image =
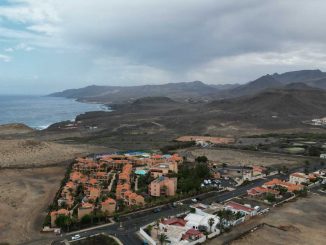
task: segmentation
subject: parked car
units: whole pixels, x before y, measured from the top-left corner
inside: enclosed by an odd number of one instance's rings
[[[77,234],[73,236],[72,235],[72,240],[76,240],[81,238],[82,237],[78,234]]]
[[[198,201],[196,200],[198,199],[194,198],[190,200],[195,203]]]
[[[184,204],[180,201],[178,201],[174,203],[176,203],[176,205],[182,206]]]
[[[152,211],[155,213],[157,213],[161,211],[161,208],[156,208]]]

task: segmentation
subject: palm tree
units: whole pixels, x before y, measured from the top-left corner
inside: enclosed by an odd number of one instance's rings
[[[157,219],[156,222],[157,230],[157,234],[158,236],[159,229],[160,219]]]
[[[225,217],[227,220],[231,220],[233,217],[233,212],[232,211],[227,209],[226,211],[225,209],[225,214],[224,212]]]
[[[215,221],[216,220],[212,217],[208,220],[208,224],[210,228],[210,232],[212,232],[212,226],[214,225]]]
[[[158,236],[158,239],[161,245],[164,245],[168,240],[168,238],[166,234],[162,233]]]
[[[72,220],[70,216],[66,216],[65,220],[64,221],[65,226],[67,227],[67,231],[69,232],[70,227],[72,223]]]

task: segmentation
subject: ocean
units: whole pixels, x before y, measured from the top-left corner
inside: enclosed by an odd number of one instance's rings
[[[72,99],[60,98],[56,97],[38,96],[14,95],[0,95],[0,124],[17,123],[22,123],[36,129],[44,129],[54,123],[62,121],[71,120],[73,121],[77,115],[91,111],[110,111],[106,106],[100,104],[84,103],[78,102]]]

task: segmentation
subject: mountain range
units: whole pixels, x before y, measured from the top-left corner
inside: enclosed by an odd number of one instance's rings
[[[82,101],[86,101],[99,102],[109,104],[113,104],[131,102],[143,97],[167,97],[177,101],[198,102],[207,102],[219,99],[233,98],[238,97],[255,95],[269,89],[299,89],[303,90],[320,89],[326,89],[326,73],[319,70],[299,70],[280,74],[276,73],[271,75],[267,74],[253,81],[241,85],[237,84],[211,85],[200,81],[176,83],[169,83],[160,85],[122,86],[100,86],[94,85],[77,89],[71,89],[51,94],[50,96],[73,98]]]

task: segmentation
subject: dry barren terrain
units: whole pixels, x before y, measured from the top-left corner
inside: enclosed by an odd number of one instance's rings
[[[20,170],[14,169],[10,169],[0,170],[0,242],[7,242],[10,244],[19,244],[27,241],[31,239],[35,240],[42,237],[40,230],[42,226],[43,220],[46,214],[46,209],[51,202],[55,194],[58,189],[65,172],[65,167],[52,167],[32,169],[24,169]]]
[[[58,163],[63,162],[67,160],[72,159],[81,154],[88,154],[93,152],[104,151],[105,148],[85,145],[73,145],[61,144],[50,142],[39,141],[33,140],[0,140],[0,167],[12,168],[15,167],[36,167],[45,166]]]
[[[265,222],[278,228],[269,227],[267,226],[252,233],[239,240],[232,243],[232,245],[247,245],[252,244],[279,245],[283,244],[304,245],[304,244],[317,245],[325,244],[326,240],[326,197],[313,195],[311,198],[302,199],[287,205],[264,219]]]
[[[308,198],[301,198],[295,201],[285,204],[280,207],[272,209],[272,211],[265,216],[256,217],[241,225],[234,228],[232,231],[210,241],[206,244],[213,245],[221,244],[244,245],[258,245],[262,244],[267,245],[281,245],[285,244],[290,245],[320,245],[325,244],[326,238],[326,196],[321,196],[314,194],[310,194]],[[231,238],[233,239],[249,228],[262,223],[268,224],[260,228],[230,243]]]
[[[206,156],[209,160],[223,163],[227,163],[231,165],[237,165],[241,164],[250,165],[257,165],[270,166],[283,165],[287,166],[294,165],[301,163],[305,160],[302,156],[301,158],[291,156],[274,154],[257,152],[244,151],[229,149],[219,149],[199,148],[195,148],[190,150],[188,149],[179,150],[179,153],[186,155],[189,160],[193,160],[199,156]]]

